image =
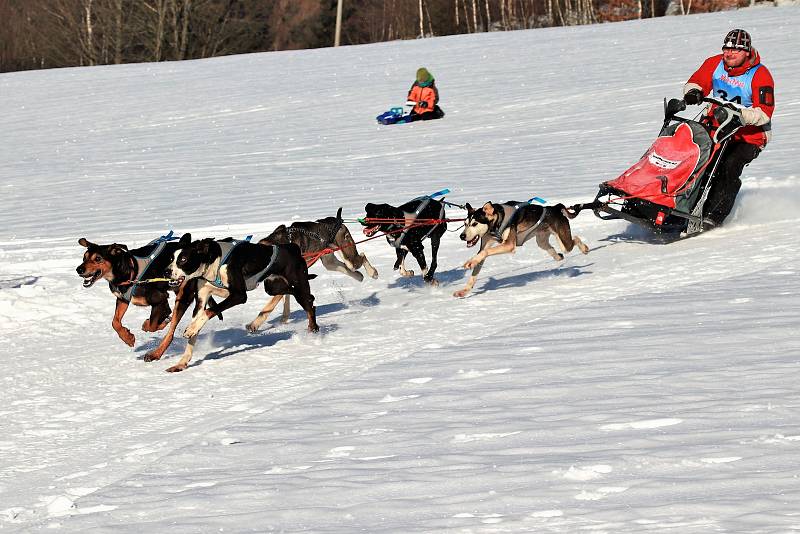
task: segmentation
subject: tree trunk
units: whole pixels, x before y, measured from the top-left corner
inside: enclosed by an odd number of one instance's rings
[[[423,5],[423,0],[419,0],[419,37],[422,38],[424,37],[424,28]]]
[[[85,55],[88,65],[95,65],[96,61],[93,38],[92,4],[94,0],[85,0],[84,5],[85,29],[85,41],[84,43]]]

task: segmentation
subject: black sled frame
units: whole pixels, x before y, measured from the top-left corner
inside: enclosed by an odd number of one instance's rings
[[[634,197],[623,191],[602,183],[593,202],[574,207],[580,209],[590,208],[597,217],[604,220],[615,220],[622,219],[637,225],[647,228],[657,234],[662,234],[690,236],[714,228],[714,222],[703,217],[703,208],[717,173],[719,163],[734,133],[743,125],[740,112],[729,103],[714,98],[706,97],[702,101],[717,105],[715,116],[719,124],[715,131],[711,132],[713,141],[718,148],[710,155],[711,159],[699,180],[697,187],[701,188],[701,192],[695,205],[690,213],[658,204],[641,198]],[[664,99],[665,119],[659,134],[663,135],[668,126],[674,122],[697,122],[675,114],[686,109],[684,100],[672,99],[668,102]],[[621,207],[611,207],[614,197],[623,199]],[[666,181],[662,185],[662,192],[666,194]]]

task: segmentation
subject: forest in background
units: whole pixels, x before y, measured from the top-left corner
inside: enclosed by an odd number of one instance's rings
[[[235,54],[332,46],[334,42],[337,0],[0,0],[0,72],[47,68],[193,59]],[[341,44],[359,44],[445,35],[599,23],[671,15],[681,15],[737,8],[752,4],[753,0],[343,0]]]

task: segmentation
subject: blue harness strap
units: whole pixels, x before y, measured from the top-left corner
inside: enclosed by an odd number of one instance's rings
[[[133,256],[133,259],[136,261],[138,273],[136,277],[131,283],[126,291],[120,293],[119,297],[127,302],[131,301],[133,293],[143,279],[146,272],[156,257],[160,255],[168,241],[177,240],[178,238],[174,237],[174,233],[171,229],[168,234],[162,236],[151,241],[148,245],[157,244],[153,252],[146,256]]]
[[[502,204],[506,216],[500,228],[494,232],[492,232],[492,236],[499,242],[503,241],[502,235],[506,228],[511,224],[518,214],[520,208],[531,204],[531,201],[539,201],[543,200],[538,197],[534,197],[526,202],[511,202]],[[530,234],[541,225],[546,213],[547,207],[543,205],[541,215],[535,224],[524,231],[522,242],[524,242]],[[518,235],[518,245],[521,243]],[[513,210],[507,209],[509,207],[513,207]],[[507,211],[511,211],[510,215]]]
[[[225,285],[222,282],[220,272],[221,268],[226,264],[232,253],[241,243],[249,242],[252,237],[253,236],[249,235],[243,240],[217,241],[221,249],[221,258],[217,270],[215,280],[206,280],[216,287],[222,289],[227,289]]]
[[[272,253],[269,261],[266,267],[257,273],[246,280],[246,286],[248,290],[255,289],[256,285],[262,281],[267,276],[276,260],[278,253],[278,247],[272,244]],[[252,280],[249,284],[248,282]]]
[[[416,219],[422,211],[430,202],[432,198],[431,196],[424,196],[413,200],[421,200],[420,204],[411,216],[410,219],[410,224],[406,225],[406,227],[399,237],[393,241],[393,246],[396,248],[400,248],[403,240],[407,234]]]

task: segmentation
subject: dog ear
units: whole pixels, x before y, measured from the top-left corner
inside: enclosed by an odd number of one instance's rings
[[[110,245],[108,251],[109,255],[113,257],[113,256],[117,256],[122,254],[127,251],[127,246],[120,244],[115,243]]]
[[[202,255],[207,257],[210,253],[210,246],[212,239],[207,238],[200,241],[198,248],[197,247],[198,254]]]
[[[180,246],[185,246],[191,243],[191,235],[190,233],[186,233],[184,234],[183,234],[179,241]]]
[[[486,202],[483,207],[483,210],[487,217],[492,217],[495,215],[495,211],[493,206],[490,202]]]
[[[468,217],[470,217],[474,212],[475,211],[469,203],[466,203],[465,208],[466,208]]]
[[[96,246],[95,244],[90,242],[85,238],[79,238],[78,243],[82,246],[86,248],[88,248],[92,246]]]

